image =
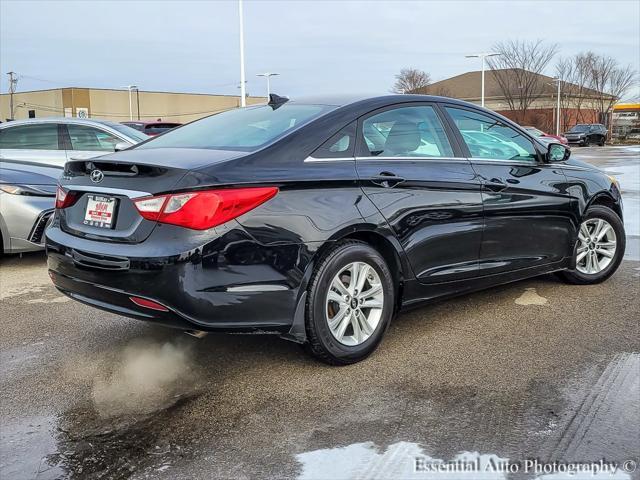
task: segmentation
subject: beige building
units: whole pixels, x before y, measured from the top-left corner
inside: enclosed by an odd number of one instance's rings
[[[13,93],[13,117],[17,119],[51,117],[78,117],[97,118],[120,122],[130,120],[129,90],[122,90],[73,87]],[[132,90],[131,95],[131,116],[133,120],[152,121],[159,119],[181,123],[189,122],[213,113],[239,107],[240,103],[240,96],[203,94],[141,91]],[[0,119],[4,121],[11,118],[11,94],[0,94]],[[267,100],[263,97],[247,97],[247,105],[263,103]]]

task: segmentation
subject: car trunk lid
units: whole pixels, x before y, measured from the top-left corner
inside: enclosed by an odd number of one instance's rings
[[[137,150],[133,149],[106,156],[84,160],[73,160],[67,163],[60,183],[62,188],[74,195],[75,203],[59,211],[61,229],[73,235],[91,239],[130,243],[138,243],[144,241],[151,233],[158,223],[142,218],[135,206],[134,201],[140,198],[170,192],[189,171],[208,165],[225,161],[243,155],[243,152],[213,150],[157,149]]]

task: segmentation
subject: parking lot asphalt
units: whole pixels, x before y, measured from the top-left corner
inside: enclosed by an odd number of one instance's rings
[[[574,155],[617,175],[622,184],[629,251],[617,274],[600,286],[568,286],[553,276],[545,276],[433,304],[401,315],[394,321],[378,351],[366,361],[349,367],[328,367],[305,356],[297,345],[268,335],[212,335],[200,340],[166,329],[99,311],[67,299],[51,287],[42,253],[0,259],[0,479],[97,478],[302,478],[307,479],[450,478],[582,478],[555,476],[532,462],[614,462],[618,467],[614,475],[583,478],[640,478],[634,463],[640,461],[640,207],[640,148],[636,147],[574,148]],[[518,466],[518,472],[509,473],[492,468],[451,474],[416,471],[417,458],[424,462],[476,459],[481,466],[503,462]]]

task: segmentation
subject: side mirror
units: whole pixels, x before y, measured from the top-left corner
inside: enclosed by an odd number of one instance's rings
[[[570,156],[571,150],[567,147],[559,143],[549,143],[548,148],[546,159],[548,163],[552,163],[561,162],[567,160]]]
[[[132,146],[132,145],[126,142],[117,142],[114,147],[114,151],[117,152],[128,149],[128,148]]]

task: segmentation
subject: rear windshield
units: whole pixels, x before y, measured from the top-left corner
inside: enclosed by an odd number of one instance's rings
[[[127,125],[117,123],[113,122],[101,122],[104,124],[123,134],[128,136],[130,138],[139,142],[143,141],[148,139],[148,136],[141,132]]]
[[[322,105],[307,105],[285,104],[274,110],[270,105],[230,110],[204,118],[168,132],[137,147],[142,149],[159,148],[203,148],[246,151],[253,151],[317,117],[333,107]]]

